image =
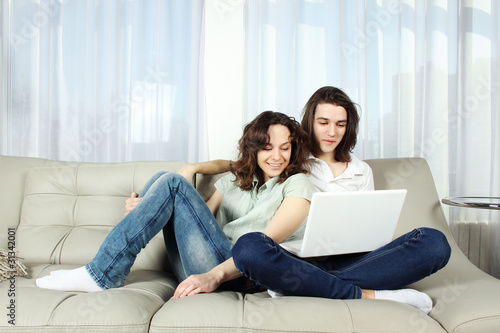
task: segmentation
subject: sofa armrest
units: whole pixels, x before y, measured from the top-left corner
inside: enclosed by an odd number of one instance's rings
[[[472,264],[461,252],[456,243],[452,241],[452,255],[446,267],[433,275],[412,285],[413,288],[424,291],[433,299],[434,307],[429,315],[443,326],[449,332],[498,332],[500,325],[500,280],[485,273]],[[426,328],[421,326],[424,321],[420,320],[415,316],[412,320],[412,325],[421,328],[424,333]]]
[[[420,158],[399,158],[389,159],[366,160],[373,170],[376,189],[388,189],[405,188],[408,192],[395,235],[397,236],[418,227],[426,226],[440,230],[445,234],[452,249],[452,255],[446,267],[427,278],[414,284],[410,287],[426,292],[433,299],[434,307],[430,314],[438,322],[449,332],[497,332],[500,327],[500,280],[493,277],[483,272],[471,263],[460,250],[449,229],[436,189],[431,172],[426,161]],[[426,332],[426,321],[416,315],[409,319],[409,324],[420,332]]]
[[[0,221],[1,233],[6,235],[8,228],[17,228],[19,223],[21,207],[23,200],[24,191],[27,173],[30,168],[44,165],[47,160],[36,158],[18,157],[6,156],[0,155]],[[7,237],[0,237],[0,248],[7,249]]]

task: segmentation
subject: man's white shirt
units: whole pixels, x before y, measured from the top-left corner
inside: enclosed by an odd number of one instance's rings
[[[325,192],[354,191],[363,191],[374,190],[374,183],[372,170],[369,165],[352,154],[351,155],[351,160],[348,164],[346,170],[335,178],[327,163],[311,155],[309,157],[311,164],[311,173],[308,175],[311,182],[316,188],[318,191]]]

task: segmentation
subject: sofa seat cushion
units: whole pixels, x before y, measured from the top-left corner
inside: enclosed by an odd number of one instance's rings
[[[155,332],[267,332],[411,332],[446,332],[437,322],[422,312],[410,306],[390,301],[368,300],[335,300],[305,297],[293,297],[271,298],[265,293],[250,294],[244,295],[234,292],[217,292],[209,294],[200,294],[179,299],[171,299],[161,308],[153,318],[150,331]]]
[[[15,326],[8,323],[9,317],[4,315],[0,323],[0,331],[6,328],[22,328],[26,330],[57,331],[63,332],[70,331],[142,332],[148,332],[151,319],[158,309],[173,295],[177,282],[172,274],[153,270],[135,270],[130,274],[123,287],[92,293],[63,292],[37,288],[35,284],[35,278],[49,274],[51,270],[76,268],[75,266],[59,265],[33,265],[31,278],[16,278],[15,297]],[[0,283],[0,292],[3,296],[8,294],[9,283]]]

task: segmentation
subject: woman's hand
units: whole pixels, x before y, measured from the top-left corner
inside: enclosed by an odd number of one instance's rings
[[[126,200],[126,206],[125,204],[126,213],[123,215],[127,216],[139,203],[142,199],[143,198],[139,198],[137,193],[133,192],[132,193],[130,198]]]
[[[203,274],[195,275],[190,276],[179,284],[174,294],[174,298],[177,298],[194,295],[200,293],[209,293],[214,291],[224,282],[232,280],[242,276],[235,267],[233,259],[229,257],[229,259],[218,265],[208,272]]]
[[[216,278],[214,273],[210,272],[202,274],[196,275],[192,275],[180,283],[176,289],[174,294],[174,298],[180,298],[186,296],[191,296],[200,293],[209,293],[214,291],[218,288],[220,284],[219,279]]]

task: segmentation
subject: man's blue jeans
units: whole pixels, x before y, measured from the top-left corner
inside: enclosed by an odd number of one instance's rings
[[[212,213],[194,187],[181,176],[175,173],[168,173],[162,172],[153,176],[145,186],[141,194],[142,200],[109,234],[101,246],[96,256],[85,268],[100,287],[107,289],[121,286],[129,273],[137,255],[157,233],[163,230],[168,256],[171,266],[178,280],[182,281],[190,275],[204,273],[230,258],[233,245],[224,234]],[[238,289],[245,279],[234,280],[232,288]]]
[[[233,259],[238,270],[250,279],[269,289],[285,295],[306,296],[341,299],[352,299],[361,298],[362,294],[361,289],[372,289],[376,290],[401,288],[432,274],[446,265],[451,253],[451,249],[444,235],[438,230],[427,228],[418,228],[396,239],[390,243],[370,253],[342,255],[304,259],[299,258],[285,250],[265,234],[256,232],[246,234],[240,237],[233,248]]]

